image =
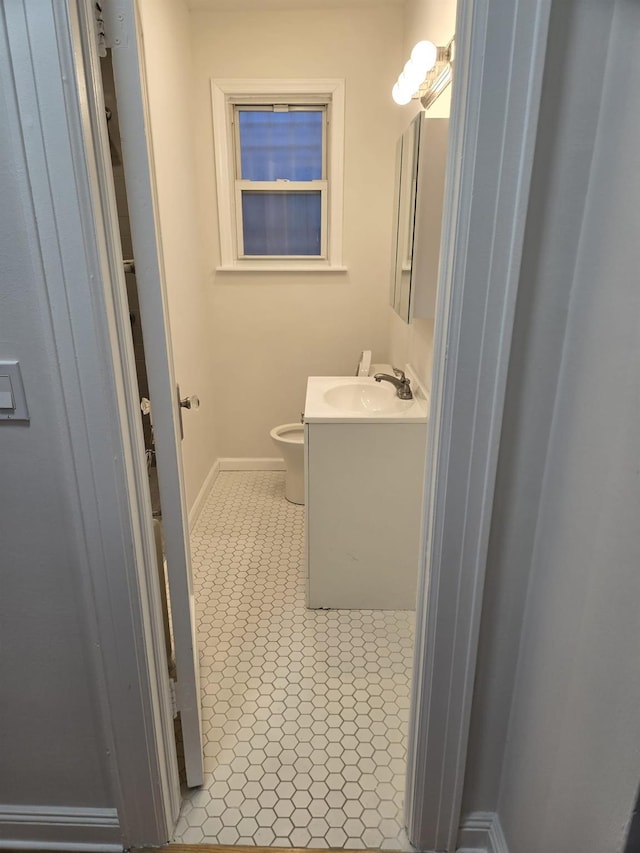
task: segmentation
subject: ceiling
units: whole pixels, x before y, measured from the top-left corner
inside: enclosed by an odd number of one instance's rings
[[[317,9],[343,7],[369,7],[385,5],[403,5],[407,0],[187,0],[188,8],[195,10],[229,10],[252,9],[256,10],[285,9]]]

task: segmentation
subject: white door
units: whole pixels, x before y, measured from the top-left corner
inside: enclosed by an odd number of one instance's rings
[[[140,309],[153,422],[173,632],[176,673],[176,703],[181,719],[187,779],[190,788],[203,783],[203,767],[198,656],[196,642],[190,547],[182,465],[180,415],[177,386],[175,381],[153,173],[150,158],[146,92],[140,38],[132,38],[133,28],[128,25],[135,20],[135,6],[133,0],[117,3],[117,15],[111,3],[104,4],[108,44],[112,47],[112,55],[125,176],[127,189]]]

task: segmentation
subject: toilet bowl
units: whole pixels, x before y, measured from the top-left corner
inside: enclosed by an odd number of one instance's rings
[[[299,423],[289,423],[274,427],[270,432],[272,438],[284,460],[286,468],[285,495],[286,499],[293,503],[304,504],[305,500],[304,493],[304,426]]]

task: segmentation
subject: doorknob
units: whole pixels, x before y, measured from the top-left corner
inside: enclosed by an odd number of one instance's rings
[[[179,405],[183,408],[197,410],[200,405],[199,397],[196,395],[192,395],[183,398],[179,400]]]

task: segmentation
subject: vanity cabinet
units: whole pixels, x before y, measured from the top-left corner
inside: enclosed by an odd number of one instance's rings
[[[427,423],[330,423],[305,423],[306,537],[308,581],[308,606],[312,608],[380,609],[414,609],[419,560],[422,499]]]
[[[433,318],[435,314],[435,303],[437,287],[449,128],[449,118],[428,118],[421,112],[414,119],[399,141],[397,147],[394,215],[392,233],[392,265],[390,303],[398,315],[407,323],[416,318]]]

